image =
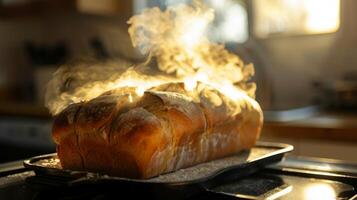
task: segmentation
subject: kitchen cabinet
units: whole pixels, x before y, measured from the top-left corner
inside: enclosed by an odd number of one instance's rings
[[[0,17],[14,17],[31,15],[48,14],[58,13],[75,12],[86,14],[100,15],[107,16],[114,16],[118,15],[125,16],[130,16],[133,14],[134,6],[135,1],[130,0],[126,1],[120,0],[23,0],[19,1],[15,0],[8,0],[4,1],[0,1]]]
[[[63,12],[74,11],[76,7],[75,1],[71,0],[24,0],[20,1],[16,0],[7,0],[5,1],[0,1],[0,17],[17,17],[33,15],[50,14],[61,12]]]

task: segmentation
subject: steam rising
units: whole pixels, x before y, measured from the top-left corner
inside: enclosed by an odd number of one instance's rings
[[[127,63],[120,61],[113,62],[93,63],[85,62],[81,64],[69,65],[61,66],[55,73],[53,78],[48,84],[45,98],[46,104],[52,114],[56,115],[71,104],[90,100],[102,94],[107,91],[122,87],[133,87],[137,88],[136,91],[139,95],[151,87],[165,83],[174,81],[174,79],[166,76],[158,75],[153,76],[148,73],[146,68],[142,67],[134,67]]]
[[[129,32],[133,46],[137,48],[150,59],[156,59],[158,67],[165,75],[153,74],[141,66],[131,66],[126,63],[117,63],[85,64],[73,66],[62,66],[54,75],[53,80],[49,83],[46,95],[46,105],[54,116],[71,104],[92,99],[109,90],[122,87],[135,87],[139,96],[151,87],[170,82],[184,82],[186,91],[194,91],[199,81],[216,89],[231,99],[236,101],[243,96],[249,98],[248,96],[254,98],[255,84],[247,82],[254,74],[254,69],[252,65],[245,65],[241,59],[236,55],[227,51],[223,45],[211,43],[206,36],[207,26],[214,18],[214,11],[206,6],[200,1],[194,1],[192,5],[182,4],[170,7],[163,12],[158,8],[147,9],[141,14],[133,17],[128,21],[130,25]]]

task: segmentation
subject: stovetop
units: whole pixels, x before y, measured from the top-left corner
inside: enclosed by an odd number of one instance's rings
[[[214,186],[198,194],[193,195],[188,199],[274,199],[289,200],[293,199],[312,200],[344,199],[349,200],[357,199],[357,193],[355,189],[357,186],[357,165],[331,160],[312,159],[308,158],[287,157],[285,160],[277,164],[269,166],[255,174],[227,183]],[[144,188],[129,187],[121,187],[106,185],[82,185],[71,187],[63,187],[63,182],[67,181],[58,177],[57,182],[50,181],[45,177],[36,176],[33,171],[27,171],[22,166],[22,161],[9,163],[0,166],[0,198],[5,200],[52,199],[64,200],[91,199],[99,200],[104,199],[132,199],[136,198],[155,199],[155,195],[161,191],[151,191]],[[171,194],[161,194],[160,197],[165,196],[169,199]]]

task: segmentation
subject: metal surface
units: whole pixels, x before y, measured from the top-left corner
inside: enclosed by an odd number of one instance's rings
[[[46,177],[46,181],[52,178],[55,183],[61,182],[59,179],[67,178],[67,186],[73,187],[87,185],[104,185],[109,187],[122,186],[120,187],[131,185],[137,188],[144,188],[158,193],[159,198],[168,194],[174,194],[172,198],[182,199],[189,195],[195,194],[204,191],[208,188],[221,183],[247,176],[256,172],[266,166],[281,161],[285,154],[293,150],[293,146],[285,144],[260,142],[256,146],[247,151],[242,152],[235,155],[201,164],[149,179],[133,179],[118,177],[114,177],[101,174],[66,170],[62,169],[59,164],[55,154],[40,156],[24,161],[25,167],[35,171],[38,176]]]
[[[307,158],[297,157],[287,157],[284,161],[267,167],[253,175],[240,180],[232,181],[206,190],[215,194],[221,194],[232,197],[230,199],[273,199],[286,200],[295,199],[308,200],[312,199],[317,200],[338,199],[345,200],[355,200],[357,197],[355,188],[357,185],[357,175],[350,172],[357,169],[356,165],[349,163],[344,163],[341,161],[327,159]],[[343,170],[349,169],[348,175]],[[335,169],[341,170],[337,173]],[[329,170],[325,166],[331,167]]]
[[[115,181],[111,182],[106,181],[102,182],[83,182],[80,184],[66,184],[77,179],[60,176],[56,176],[44,173],[35,173],[30,169],[26,172],[19,172],[11,170],[21,168],[22,163],[15,162],[4,165],[10,171],[2,170],[6,173],[0,174],[0,196],[2,200],[11,199],[28,200],[41,199],[69,199],[74,200],[91,199],[95,200],[102,199],[114,199],[126,197],[133,199],[212,199],[271,199],[288,200],[292,199],[303,200],[325,200],[329,199],[356,200],[357,178],[352,169],[356,169],[355,165],[335,160],[317,159],[286,156],[282,162],[268,166],[248,176],[233,178],[229,181],[221,182],[209,186],[205,185],[202,191],[192,191],[192,187],[185,187],[180,189],[190,189],[178,191],[178,187],[172,187],[170,192],[163,186],[168,186],[168,184],[155,184],[124,182]],[[237,170],[224,175],[224,177],[238,177],[243,171]],[[337,173],[332,165],[330,170],[324,166],[331,163],[338,164],[338,168],[340,172]],[[350,169],[348,175],[344,173],[345,168]]]
[[[212,178],[226,172],[233,170],[239,170],[243,168],[261,165],[260,167],[276,162],[280,161],[284,154],[293,150],[293,147],[290,145],[275,143],[260,142],[248,151],[244,151],[234,155],[204,163],[191,167],[149,179],[141,180],[143,179],[134,179],[115,177],[93,173],[81,172],[76,172],[62,169],[56,154],[52,154],[35,157],[25,161],[24,162],[25,167],[36,171],[36,172],[56,175],[73,176],[78,176],[86,174],[85,179],[118,179],[126,181],[148,183],[160,183],[179,184],[203,182],[207,179]]]
[[[356,176],[357,178],[357,163],[339,160],[322,158],[303,157],[301,156],[298,157],[294,156],[293,158],[285,160],[284,162],[279,163],[274,167],[278,168],[302,169],[312,171],[328,172],[333,173],[344,175],[352,176]]]
[[[334,199],[349,200],[354,198],[355,192],[353,185],[338,181],[328,179],[312,178],[308,178],[304,177],[287,175],[278,173],[269,173],[265,172],[263,173],[258,173],[245,179],[233,181],[233,182],[221,185],[217,187],[210,189],[210,192],[222,194],[238,199],[270,199],[289,200],[293,199],[302,200],[325,200]]]
[[[20,161],[16,161],[0,164],[0,178],[1,176],[5,176],[7,175],[21,172],[26,171],[26,170],[23,165],[23,161],[21,159]]]

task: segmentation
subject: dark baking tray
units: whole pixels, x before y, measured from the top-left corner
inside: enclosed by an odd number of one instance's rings
[[[222,183],[244,177],[254,173],[268,165],[281,161],[285,154],[293,150],[293,146],[287,144],[264,142],[258,142],[254,147],[249,150],[243,151],[234,155],[201,164],[149,179],[134,179],[119,177],[108,176],[108,175],[89,172],[65,170],[61,168],[56,153],[34,157],[24,161],[24,166],[29,169],[34,170],[38,177],[45,177],[46,180],[52,179],[57,184],[61,183],[69,187],[73,187],[87,185],[101,185],[105,187],[122,187],[133,186],[137,190],[141,188],[158,194],[154,195],[164,198],[168,196],[164,194],[170,194],[170,199],[181,199],[208,189]]]

